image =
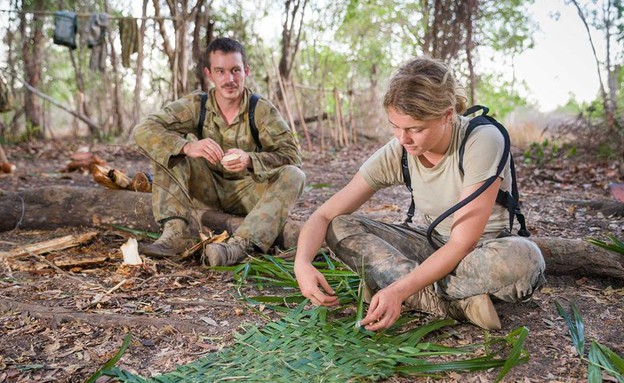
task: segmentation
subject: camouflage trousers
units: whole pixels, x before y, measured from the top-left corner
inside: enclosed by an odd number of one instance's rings
[[[426,236],[426,229],[384,223],[353,215],[343,215],[335,218],[331,223],[326,236],[326,242],[337,258],[354,271],[361,275],[364,267],[364,278],[368,287],[375,292],[387,286],[409,273],[414,269],[435,251],[428,242]],[[522,237],[511,236],[502,238],[482,239],[474,250],[459,263],[455,270],[435,284],[435,291],[447,300],[461,299],[485,293],[507,302],[515,302],[529,298],[534,291],[545,282],[544,273],[545,265],[540,249],[531,241]],[[441,242],[444,238],[439,237],[435,239]]]
[[[169,170],[179,183],[175,182],[167,172],[158,166],[154,166],[153,199],[153,209],[155,220],[160,222],[177,216],[191,222],[192,209],[205,209],[220,210],[230,214],[246,216],[234,234],[248,240],[263,251],[268,250],[281,232],[292,208],[301,194],[305,183],[305,174],[297,166],[285,165],[270,171],[264,182],[258,182],[250,176],[229,179],[219,172],[211,169],[204,158],[186,158]],[[185,192],[191,197],[192,202],[187,198]]]

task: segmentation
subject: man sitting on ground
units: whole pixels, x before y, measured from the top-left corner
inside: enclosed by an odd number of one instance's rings
[[[163,226],[162,235],[153,244],[141,246],[141,252],[146,255],[165,257],[181,253],[193,245],[189,224],[195,208],[219,209],[228,213],[247,216],[234,234],[226,242],[209,244],[204,249],[203,260],[212,266],[229,265],[241,262],[255,247],[261,251],[266,252],[281,232],[290,211],[302,192],[306,176],[300,169],[301,153],[293,133],[274,106],[265,98],[258,99],[254,114],[250,112],[253,92],[244,85],[250,71],[243,46],[231,38],[218,38],[210,43],[206,50],[206,66],[203,71],[214,86],[209,92],[205,104],[205,116],[202,116],[202,92],[197,91],[167,105],[160,111],[146,118],[134,129],[135,142],[154,160],[153,209],[155,219]],[[250,118],[255,122],[258,141],[251,130]]]

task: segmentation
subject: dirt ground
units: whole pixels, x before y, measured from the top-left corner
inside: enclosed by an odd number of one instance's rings
[[[98,227],[96,237],[85,245],[40,256],[25,255],[16,263],[0,258],[0,382],[83,382],[120,348],[124,334],[132,330],[133,342],[118,366],[144,376],[159,375],[232,343],[233,332],[246,323],[262,324],[278,315],[266,309],[262,312],[247,306],[239,299],[231,275],[207,270],[191,260],[179,264],[165,260],[149,260],[141,270],[123,268],[120,247],[130,234],[112,228]],[[547,284],[527,303],[498,306],[503,329],[494,333],[502,335],[519,326],[526,326],[530,332],[525,345],[531,361],[513,369],[505,382],[585,382],[588,365],[576,356],[564,322],[555,309],[555,301],[577,303],[585,321],[587,338],[596,340],[624,356],[624,281],[605,278],[548,275]],[[616,162],[600,162],[579,156],[568,158],[561,156],[539,166],[523,164],[522,154],[518,153],[516,160],[525,213],[533,235],[572,238],[605,238],[609,233],[623,239],[624,218],[606,216],[600,212],[570,204],[569,200],[614,200],[609,189],[609,182],[624,182]],[[135,150],[125,146],[47,142],[4,147],[9,159],[18,166],[15,174],[0,176],[0,190],[15,191],[50,185],[69,185],[97,187],[89,175],[79,172],[61,173],[71,154],[86,146],[110,165],[129,173],[149,169],[149,162]],[[348,182],[361,163],[381,143],[368,142],[325,153],[305,152],[304,169],[308,178],[306,191],[292,213],[292,218],[303,221],[325,200]],[[405,187],[398,187],[378,193],[360,212],[374,218],[394,222],[401,221],[410,201]],[[0,252],[64,235],[84,233],[95,229],[61,227],[54,231],[16,230],[0,233]],[[391,378],[387,382],[491,382],[498,373],[494,371],[472,373],[451,373],[441,379],[404,377]],[[458,345],[484,340],[484,331],[469,325],[457,325],[451,330]],[[101,258],[89,266],[52,267],[50,263],[59,257]],[[243,294],[254,288],[244,287]]]

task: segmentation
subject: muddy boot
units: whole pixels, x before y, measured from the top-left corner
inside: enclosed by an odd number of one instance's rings
[[[501,323],[495,308],[488,294],[481,294],[463,299],[450,302],[449,309],[449,315],[453,318],[462,321],[467,321],[480,327],[489,330],[501,330]]]
[[[202,258],[202,262],[205,266],[207,264],[210,266],[227,266],[241,263],[246,257],[251,248],[249,240],[237,236],[233,236],[223,243],[210,243],[205,246]]]
[[[171,219],[165,223],[162,234],[154,243],[140,246],[139,252],[145,255],[155,257],[171,257],[180,254],[189,248],[193,246],[194,242],[191,237],[188,224],[183,219]]]

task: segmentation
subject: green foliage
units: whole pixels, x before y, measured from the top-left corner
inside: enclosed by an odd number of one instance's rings
[[[492,48],[501,54],[506,53],[516,54],[533,47],[534,43],[533,35],[537,27],[536,22],[530,18],[530,13],[527,8],[536,0],[491,0],[483,1],[480,5],[481,14],[477,21],[480,39],[484,45]]]
[[[585,356],[586,342],[584,331],[584,324],[580,312],[574,302],[570,303],[571,314],[563,308],[559,302],[555,302],[557,310],[564,319],[568,327],[571,339],[581,360],[588,363],[588,383],[598,383],[603,381],[602,376],[602,371],[616,379],[620,383],[624,383],[624,359],[605,346],[592,339],[587,357]]]
[[[523,154],[523,158],[524,163],[539,166],[544,165],[563,155],[564,159],[570,157],[576,154],[576,147],[567,145],[561,146],[555,141],[545,138],[541,143],[535,142],[531,143]]]
[[[551,143],[547,138],[540,143],[534,142],[530,144],[528,149],[524,153],[524,163],[533,163],[539,166],[543,165],[549,162],[557,156],[559,149],[558,145],[554,142]]]
[[[504,80],[502,76],[498,74],[487,74],[479,77],[476,90],[476,103],[488,106],[490,110],[496,113],[496,118],[503,121],[506,116],[517,108],[531,106],[530,102],[519,95],[517,88],[526,86],[523,83],[519,84],[512,84],[511,82]]]
[[[616,252],[620,254],[624,254],[624,242],[613,235],[608,235],[609,242],[600,240],[593,238],[588,239],[588,242],[592,244],[603,248],[612,251]]]

